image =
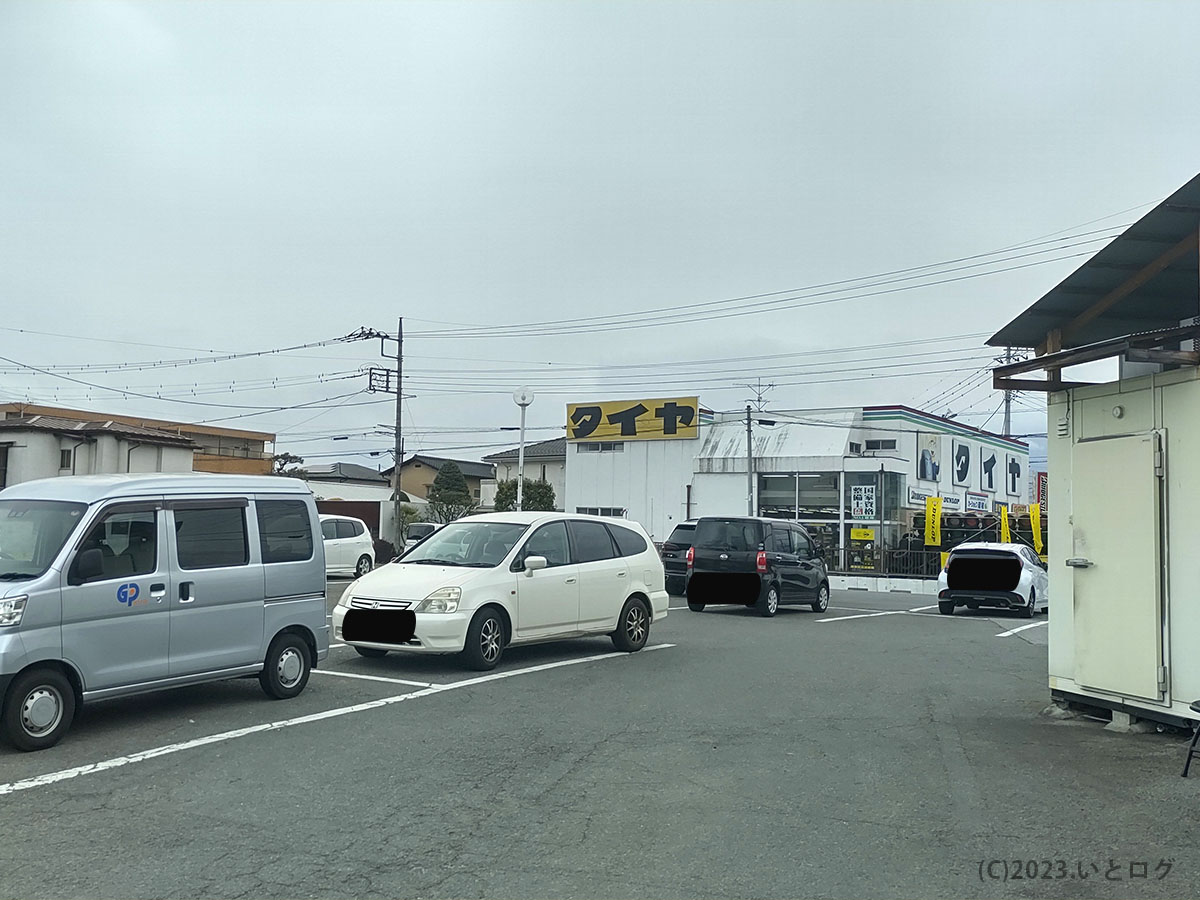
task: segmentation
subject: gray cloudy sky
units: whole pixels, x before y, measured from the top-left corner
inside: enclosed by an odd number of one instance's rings
[[[0,4],[0,297],[0,356],[86,382],[174,400],[129,396],[2,364],[0,397],[279,431],[279,447],[324,460],[388,447],[388,438],[367,434],[392,411],[354,372],[377,357],[373,342],[175,368],[145,365],[207,353],[270,350],[406,321],[408,450],[431,449],[474,458],[513,438],[487,429],[516,423],[510,391],[524,381],[535,389],[532,438],[553,437],[569,400],[692,394],[717,410],[743,405],[755,376],[780,383],[767,397],[774,408],[929,401],[982,425],[1000,399],[975,373],[988,359],[981,341],[1070,272],[1102,243],[1197,172],[1200,125],[1183,98],[1199,77],[1200,4],[1182,2],[876,3],[831,2],[21,3]],[[819,296],[839,301],[798,308],[808,288],[1100,229],[1109,230],[997,255],[983,268],[931,267],[906,281]],[[466,336],[452,331],[644,311],[707,303],[675,324],[596,332],[580,325]],[[781,291],[770,313],[747,314],[745,296]],[[1017,416],[1016,431],[1044,431],[1044,419],[1030,410]]]

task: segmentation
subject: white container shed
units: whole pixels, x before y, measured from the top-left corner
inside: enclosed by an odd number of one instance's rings
[[[1195,649],[1200,629],[1200,357],[1200,174],[1123,233],[987,342],[992,346],[1034,349],[1034,357],[995,369],[994,387],[1048,392],[1048,492],[1049,564],[1048,685],[1058,703],[1110,710],[1115,716],[1191,725],[1198,717],[1189,704],[1200,699],[1200,656]],[[1104,359],[1118,359],[1119,377],[1110,383],[1088,384],[1063,380],[1064,369]],[[1020,377],[1040,370],[1046,380]]]

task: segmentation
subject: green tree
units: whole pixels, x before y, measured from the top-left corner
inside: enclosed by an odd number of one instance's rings
[[[525,478],[521,508],[525,511],[551,511],[555,509],[556,497],[552,486],[544,480],[533,481]],[[511,511],[516,510],[517,479],[509,479],[498,483],[495,500],[495,510],[500,511]]]
[[[420,521],[421,513],[415,506],[402,503],[400,506],[400,514],[401,518],[400,527],[400,533],[402,541],[407,537],[408,527],[415,522]]]
[[[446,462],[439,470],[428,494],[429,510],[431,516],[436,522],[447,523],[473,512],[477,505],[472,496],[466,480],[458,466],[453,462]]]
[[[303,478],[307,472],[299,465],[304,463],[304,458],[285,452],[273,455],[273,474],[282,476]]]

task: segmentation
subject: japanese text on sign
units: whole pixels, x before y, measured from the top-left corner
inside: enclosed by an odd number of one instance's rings
[[[851,489],[851,517],[857,519],[876,519],[875,485],[853,485]]]
[[[699,437],[699,405],[697,397],[635,401],[612,401],[589,404],[569,404],[567,408],[567,437],[570,442],[585,441],[614,440],[628,441],[648,440],[695,439]]]

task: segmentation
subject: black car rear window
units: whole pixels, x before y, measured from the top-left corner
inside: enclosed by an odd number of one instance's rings
[[[730,551],[757,551],[762,545],[762,524],[751,520],[733,520],[712,519],[700,521],[697,525],[693,545],[702,549],[716,549]]]
[[[695,530],[695,525],[679,525],[672,531],[666,542],[667,544],[684,545],[690,545],[694,536]]]

